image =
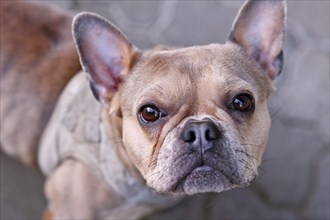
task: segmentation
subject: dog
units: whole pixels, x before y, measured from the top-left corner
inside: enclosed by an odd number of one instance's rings
[[[31,46],[26,45],[26,39],[5,36],[0,46],[6,45],[1,60],[1,142],[2,150],[28,164],[36,163],[47,178],[45,189],[48,205],[44,219],[139,219],[153,212],[173,206],[188,195],[210,192],[220,192],[237,187],[245,187],[255,180],[267,141],[271,122],[267,105],[267,101],[274,89],[274,81],[281,71],[283,63],[283,46],[286,18],[286,1],[248,1],[241,8],[235,20],[227,42],[223,44],[214,44],[181,48],[158,47],[144,52],[135,47],[117,27],[99,15],[84,12],[74,16],[72,28],[74,45],[70,40],[66,31],[69,27],[55,28],[56,22],[66,25],[70,19],[71,13],[55,12],[33,4],[19,6],[26,9],[32,6],[34,12],[49,11],[45,20],[34,19],[37,32],[30,36],[50,36],[47,47],[43,48],[38,40]],[[6,21],[2,25],[9,34],[14,25],[10,18],[18,6],[14,3],[7,3]],[[37,56],[58,49],[61,56]],[[34,65],[38,59],[46,59],[51,65]],[[35,53],[37,58],[25,58],[30,51]],[[77,74],[78,56],[83,70]],[[16,59],[15,48],[23,60]],[[29,22],[25,15],[19,22]],[[60,69],[52,68],[60,64]],[[75,45],[78,55],[74,54]],[[35,160],[34,151],[38,156]]]

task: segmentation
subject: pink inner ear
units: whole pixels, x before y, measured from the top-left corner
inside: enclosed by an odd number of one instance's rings
[[[280,53],[282,46],[284,22],[281,18],[281,12],[280,15],[277,11],[271,10],[266,10],[267,8],[258,7],[251,9],[251,13],[256,13],[252,14],[245,15],[246,20],[241,23],[238,27],[241,36],[245,47],[253,51],[253,53],[260,52],[265,54],[261,56],[267,56],[271,59],[273,59]],[[255,48],[258,51],[254,51]]]
[[[94,82],[100,86],[102,86],[106,89],[112,91],[116,91],[121,80],[120,74],[124,68],[122,51],[120,51],[120,42],[112,36],[107,31],[103,30],[99,27],[95,27],[96,30],[92,30],[86,34],[81,46],[85,52],[84,59],[86,62],[87,70],[91,77]]]
[[[245,48],[248,52],[260,65],[272,79],[277,75],[281,68],[281,59],[278,57],[282,51],[285,23],[285,3],[279,0],[275,1],[264,1],[248,1],[242,8],[234,24],[232,33],[231,34],[231,39]]]

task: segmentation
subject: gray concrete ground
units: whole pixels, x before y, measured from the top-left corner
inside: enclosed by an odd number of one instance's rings
[[[285,48],[285,66],[283,74],[277,83],[278,90],[271,99],[270,105],[273,122],[269,142],[260,171],[260,178],[255,184],[245,189],[240,189],[219,194],[207,194],[193,197],[174,208],[151,216],[147,219],[329,219],[329,77],[329,0],[292,1],[288,2],[288,27]],[[108,18],[123,30],[135,45],[142,49],[161,44],[180,46],[187,46],[225,41],[236,13],[242,2],[238,1],[138,1],[81,1],[77,0],[65,1],[45,1],[75,11],[86,10],[96,12]],[[1,154],[1,204],[0,215],[1,219],[36,219],[40,218],[45,202],[42,192],[43,177],[37,172],[23,167],[15,161]]]

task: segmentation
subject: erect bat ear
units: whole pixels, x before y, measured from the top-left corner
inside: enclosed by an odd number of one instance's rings
[[[286,20],[286,4],[285,0],[249,0],[241,8],[234,22],[231,33],[229,37],[229,40],[238,44],[247,50],[248,54],[252,57],[259,63],[261,67],[270,78],[270,79],[274,80],[281,71],[283,63],[283,53],[282,51]]]
[[[110,102],[122,82],[124,77],[130,70],[139,53],[138,49],[128,41],[126,37],[117,27],[98,15],[91,13],[84,12],[75,16],[73,22],[73,36],[80,59],[81,64],[85,72],[87,72],[89,76],[91,88],[96,99],[101,102],[106,103]]]

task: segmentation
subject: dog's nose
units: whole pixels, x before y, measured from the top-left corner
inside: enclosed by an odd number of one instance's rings
[[[221,138],[221,133],[218,127],[212,121],[206,120],[208,121],[194,121],[187,123],[183,130],[182,136],[182,140],[187,143],[189,148],[193,150],[200,150],[203,152],[213,147],[216,142]]]

